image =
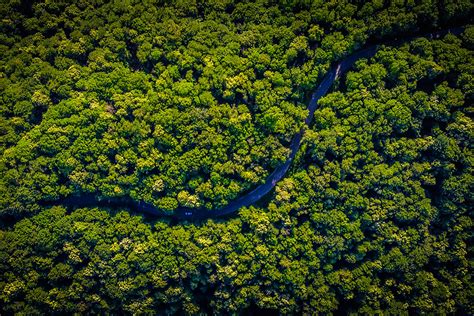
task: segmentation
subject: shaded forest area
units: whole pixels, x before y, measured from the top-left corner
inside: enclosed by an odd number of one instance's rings
[[[263,311],[286,314],[349,313],[473,313],[472,258],[473,138],[474,28],[468,25],[473,5],[470,1],[376,1],[367,2],[245,1],[141,1],[104,1],[49,2],[11,1],[1,5],[0,40],[0,217],[0,310],[5,314],[83,313],[170,314],[243,313]],[[79,193],[93,193],[105,197],[128,196],[151,203],[169,212],[180,206],[213,208],[221,206],[257,185],[288,156],[289,140],[305,123],[307,99],[331,64],[368,43],[458,25],[466,26],[464,34],[433,40],[423,37],[398,46],[381,48],[374,58],[360,60],[321,101],[289,173],[262,204],[243,209],[233,218],[192,223],[151,220],[125,209],[41,207],[39,201],[55,201]]]

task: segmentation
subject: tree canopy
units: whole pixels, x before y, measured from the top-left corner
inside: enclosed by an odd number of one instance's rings
[[[0,5],[0,273],[0,311],[6,314],[51,314],[94,313],[141,314],[245,314],[257,311],[290,314],[350,313],[379,314],[473,313],[474,290],[472,285],[473,125],[474,28],[468,25],[473,5],[470,1],[232,1],[224,0],[190,1],[8,1]],[[101,197],[125,197],[148,202],[170,213],[180,207],[211,209],[223,206],[254,187],[288,158],[291,139],[302,127],[306,128],[301,147],[287,175],[265,199],[229,218],[191,223],[145,217],[136,210],[126,208],[46,206],[41,203],[89,192]],[[455,25],[467,25],[460,36],[449,34],[439,39],[419,38],[397,46],[382,46],[373,58],[360,60],[320,101],[311,124],[304,127],[309,97],[333,63],[367,44]]]

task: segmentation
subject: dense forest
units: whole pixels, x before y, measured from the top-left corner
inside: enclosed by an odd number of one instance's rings
[[[474,27],[470,26],[474,5],[470,0],[398,1],[233,1],[227,0],[183,1],[40,1],[8,0],[0,6],[0,314],[124,313],[129,314],[247,314],[257,312],[288,314],[349,313],[375,314],[474,313],[472,208],[474,187],[473,161]],[[75,207],[60,204],[67,197],[93,193],[98,199],[120,197],[147,202],[170,214],[180,207],[195,208],[203,212],[223,206],[262,183],[271,172],[288,159],[291,138],[304,127],[302,144],[287,174],[263,200],[226,218],[190,222],[149,216],[129,207]],[[331,91],[320,100],[312,122],[305,124],[309,98],[333,63],[370,44],[382,44],[374,57],[359,59],[351,70],[332,85]],[[459,26],[462,32],[433,39],[423,34]]]

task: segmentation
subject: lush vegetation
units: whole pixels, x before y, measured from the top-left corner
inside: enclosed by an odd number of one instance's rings
[[[105,197],[127,196],[152,203],[171,212],[179,206],[214,208],[220,207],[263,180],[273,168],[287,159],[289,139],[304,125],[306,99],[331,63],[363,44],[368,37],[377,38],[417,29],[428,21],[435,26],[459,13],[469,14],[470,2],[448,5],[440,15],[427,3],[385,6],[377,1],[358,6],[343,2],[309,5],[269,4],[265,1],[236,3],[217,1],[200,4],[178,3],[171,7],[148,3],[112,2],[101,5],[84,1],[71,4],[55,2],[2,6],[2,31],[2,138],[0,150],[3,154],[0,170],[2,174],[2,209],[13,214],[30,209],[38,199],[54,200],[79,192],[93,192]]]
[[[472,207],[474,187],[473,165],[474,28],[468,26],[460,36],[449,35],[435,41],[423,37],[397,47],[383,47],[374,58],[361,60],[322,100],[290,171],[264,203],[242,210],[234,218],[193,223],[178,223],[163,219],[147,219],[128,210],[88,208],[42,207],[39,203],[89,191],[103,197],[126,196],[152,203],[169,212],[181,206],[213,208],[221,206],[258,184],[288,156],[289,139],[305,124],[307,99],[331,64],[370,41],[466,22],[473,11],[471,1],[427,1],[350,3],[341,1],[315,3],[280,1],[219,1],[193,2],[119,1],[106,3],[100,1],[48,2],[10,1],[0,7],[1,50],[0,185],[0,309],[5,313],[158,313],[242,313],[257,309],[285,313],[373,312],[404,313],[473,313],[474,290],[472,284]]]

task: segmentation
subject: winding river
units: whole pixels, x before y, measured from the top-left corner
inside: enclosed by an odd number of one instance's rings
[[[60,200],[51,202],[44,202],[41,204],[56,205],[61,205],[75,207],[105,206],[108,207],[127,207],[137,212],[144,213],[155,216],[165,216],[172,217],[179,220],[198,220],[223,216],[236,212],[243,207],[247,207],[254,204],[271,191],[275,186],[286,174],[300,147],[305,128],[302,128],[293,138],[290,145],[291,152],[286,162],[275,169],[267,178],[264,183],[258,186],[251,191],[230,202],[228,205],[222,208],[213,210],[189,208],[181,208],[174,210],[173,214],[164,212],[152,204],[146,202],[133,200],[130,198],[105,198],[99,199],[96,195],[90,194],[85,194],[64,198]],[[312,95],[308,105],[308,115],[305,121],[307,127],[312,120],[320,98],[326,95],[333,82],[349,70],[357,60],[374,56],[380,45],[380,44],[367,47],[352,54],[332,66]],[[439,31],[424,35],[423,37],[434,39],[442,37],[448,33],[460,34],[465,28],[453,28]],[[414,36],[402,39],[398,39],[385,43],[385,45],[395,45],[418,38]]]

